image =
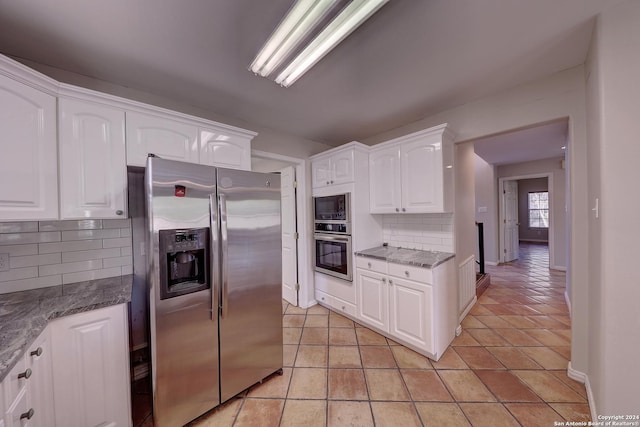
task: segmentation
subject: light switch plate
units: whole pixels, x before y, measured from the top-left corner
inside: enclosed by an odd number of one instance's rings
[[[1,254],[0,255],[0,271],[8,271],[9,269],[9,254],[7,253],[3,253]]]

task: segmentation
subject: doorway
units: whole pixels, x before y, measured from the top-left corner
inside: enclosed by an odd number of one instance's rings
[[[307,265],[308,243],[306,224],[306,211],[304,202],[306,198],[305,177],[306,170],[304,160],[260,151],[252,150],[252,170],[258,172],[280,173],[281,179],[282,260],[282,298],[293,306],[304,306],[307,299],[308,290],[306,286],[308,271]]]

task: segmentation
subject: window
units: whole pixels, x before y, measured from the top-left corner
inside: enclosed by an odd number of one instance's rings
[[[548,192],[544,191],[545,192],[532,192],[528,193],[528,206],[529,228],[548,228],[549,224],[549,209]]]

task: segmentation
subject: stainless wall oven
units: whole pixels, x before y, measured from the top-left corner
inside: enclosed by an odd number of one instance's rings
[[[351,236],[346,234],[324,233],[314,233],[315,247],[315,271],[323,273],[347,280],[352,282],[352,259]]]
[[[350,281],[352,281],[352,256],[350,212],[350,193],[344,193],[330,196],[314,197],[314,211],[315,271]]]

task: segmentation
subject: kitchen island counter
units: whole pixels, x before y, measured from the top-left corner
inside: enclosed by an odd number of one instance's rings
[[[89,311],[118,304],[128,303],[131,299],[131,294],[133,275],[127,275],[119,277],[114,277],[5,294],[0,294],[0,383],[24,353],[45,328],[49,321],[60,317]]]

